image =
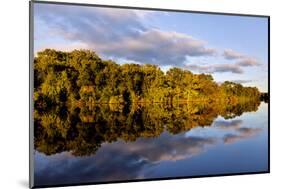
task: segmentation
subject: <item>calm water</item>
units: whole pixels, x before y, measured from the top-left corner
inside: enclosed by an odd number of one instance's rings
[[[35,185],[65,184],[95,182],[158,178],[233,173],[259,172],[268,170],[268,105],[262,102],[251,108],[236,107],[228,108],[218,112],[214,107],[194,107],[190,108],[182,107],[137,107],[134,111],[126,109],[118,110],[118,108],[83,110],[75,110],[74,114],[64,113],[59,117],[54,114],[46,114],[35,122],[42,128],[35,132]]]

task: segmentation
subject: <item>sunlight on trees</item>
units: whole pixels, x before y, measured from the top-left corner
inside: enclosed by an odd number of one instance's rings
[[[165,75],[158,66],[147,64],[142,65],[136,64],[125,64],[121,65],[109,60],[101,60],[93,51],[85,50],[75,50],[71,52],[64,52],[47,49],[39,53],[34,61],[35,65],[34,76],[34,88],[35,86],[34,96],[35,104],[39,106],[47,106],[51,104],[60,104],[65,102],[72,105],[79,104],[87,104],[118,103],[122,104],[127,103],[136,103],[140,102],[151,103],[157,102],[166,103],[172,103],[194,101],[224,101],[224,102],[256,99],[260,98],[260,93],[256,87],[244,87],[240,84],[227,81],[220,85],[216,83],[211,75],[205,74],[194,74],[189,71],[178,68],[171,68]]]

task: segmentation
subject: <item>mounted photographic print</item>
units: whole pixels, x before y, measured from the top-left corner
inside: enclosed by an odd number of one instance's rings
[[[269,173],[269,16],[263,16],[145,8],[31,1],[30,6],[30,187],[46,187],[172,179],[262,173]]]

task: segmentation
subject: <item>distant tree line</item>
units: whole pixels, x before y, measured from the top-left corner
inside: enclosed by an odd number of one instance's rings
[[[216,83],[211,75],[207,74],[194,74],[190,71],[178,68],[171,68],[165,74],[157,65],[145,64],[141,65],[137,64],[118,64],[110,60],[102,60],[95,52],[88,50],[75,50],[71,52],[63,52],[50,49],[39,52],[34,61],[34,94],[35,108],[40,109],[45,109],[51,106],[56,105],[67,104],[71,106],[80,106],[106,103],[113,104],[150,103],[173,103],[193,101],[211,101],[234,102],[260,99],[260,91],[255,87],[245,87],[240,84],[227,81],[221,84]]]

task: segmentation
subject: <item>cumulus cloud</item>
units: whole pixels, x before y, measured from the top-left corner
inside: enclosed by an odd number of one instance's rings
[[[206,48],[203,41],[197,40],[189,36],[175,32],[167,32],[155,29],[151,29],[146,31],[140,32],[138,36],[132,37],[125,37],[117,43],[108,44],[99,46],[99,49],[104,53],[110,56],[120,57],[139,62],[150,63],[161,65],[173,65],[182,66],[186,60],[186,56],[196,56],[215,55],[215,50],[210,48]]]
[[[246,57],[248,58],[244,58],[237,63],[239,66],[247,67],[252,66],[257,66],[262,65],[258,62],[259,61],[254,58],[250,58]]]
[[[237,52],[231,49],[225,49],[222,55],[225,59],[230,60],[232,60],[228,63],[217,64],[201,65],[199,64],[201,63],[195,64],[186,65],[186,68],[191,70],[200,72],[205,73],[219,73],[228,72],[237,74],[241,74],[244,73],[243,68],[245,67],[260,66],[261,64],[256,58],[250,57],[243,54]],[[246,82],[248,81],[236,80],[240,83]],[[231,61],[234,60],[235,62]]]
[[[237,60],[236,64],[239,66],[244,67],[254,66],[258,66],[262,64],[255,58],[242,54],[231,49],[226,49],[223,54],[224,58],[230,60]]]
[[[59,36],[66,40],[83,43],[86,46],[88,46],[94,50],[111,58],[120,58],[145,63],[151,63],[161,65],[173,65],[182,66],[189,56],[195,57],[200,56],[212,56],[217,53],[215,49],[207,47],[207,43],[188,35],[172,31],[165,31],[154,28],[148,27],[142,22],[143,18],[148,14],[152,14],[154,11],[150,11],[145,14],[141,14],[141,11],[101,8],[85,7],[73,7],[71,6],[65,7],[50,5],[36,5],[35,18],[43,22],[48,26],[49,30],[45,35],[50,35]]]
[[[217,49],[209,47],[206,41],[201,40],[189,35],[173,31],[165,31],[151,26],[147,26],[144,21],[154,15],[165,14],[153,11],[132,10],[105,8],[67,6],[40,4],[35,4],[35,43],[36,51],[46,48],[54,48],[60,50],[69,50],[85,48],[92,49],[98,53],[103,57],[113,59],[124,60],[141,63],[149,63],[161,66],[173,66],[184,67],[187,62],[189,57],[201,57],[218,55]],[[225,49],[222,55],[225,59],[233,62],[218,64],[207,63],[210,65],[191,64],[186,66],[189,69],[196,71],[207,73],[222,73],[226,72],[238,74],[242,74],[244,67],[256,66],[260,65],[259,60],[230,49]],[[49,40],[53,38],[57,39],[63,39],[63,42],[60,40],[54,45],[54,41],[43,44],[37,42],[41,40]]]
[[[197,71],[203,73],[220,73],[229,72],[237,74],[242,74],[243,72],[243,70],[238,65],[232,64],[228,63],[230,64],[220,64],[202,65],[190,64],[189,66],[188,63],[185,67],[193,71]]]
[[[244,56],[244,55],[235,51],[231,49],[226,49],[225,51],[224,49],[223,55],[225,58],[230,60],[243,58]]]

